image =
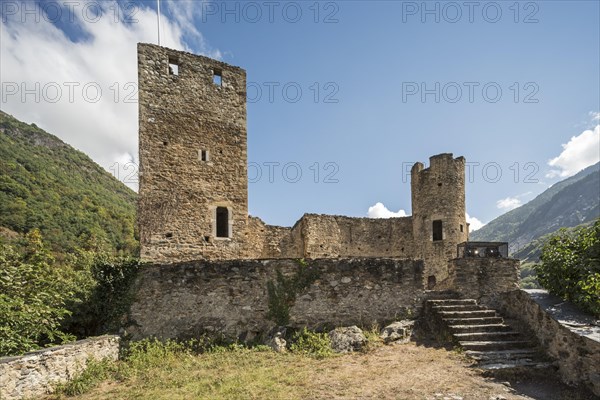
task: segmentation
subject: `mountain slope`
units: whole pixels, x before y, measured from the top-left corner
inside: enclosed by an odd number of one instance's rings
[[[509,242],[510,252],[514,253],[526,246],[531,242],[562,227],[572,227],[595,220],[600,216],[600,162],[583,170],[573,176],[555,184],[526,204],[498,217],[480,229],[471,234],[470,240],[476,241],[483,240],[504,241]]]
[[[73,148],[56,137],[32,125],[26,124],[0,111],[0,233],[14,232],[23,233],[35,228],[40,229],[45,240],[56,254],[63,254],[79,247],[88,249],[134,254],[138,247],[135,231],[136,194],[103,169],[83,153]]]

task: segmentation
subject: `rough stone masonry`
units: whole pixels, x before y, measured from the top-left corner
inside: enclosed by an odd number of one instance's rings
[[[384,219],[352,218],[339,216],[306,214],[292,228],[267,225],[258,218],[248,216],[246,97],[246,74],[243,69],[204,57],[148,44],[138,44],[139,86],[139,126],[140,164],[139,217],[142,259],[155,263],[175,263],[180,261],[286,258],[390,257],[424,260],[424,282],[439,282],[447,277],[447,260],[453,257],[457,244],[468,240],[468,230],[465,211],[465,158],[446,153],[431,157],[429,168],[417,162],[411,170],[412,205],[413,215],[408,217]]]
[[[128,330],[137,338],[152,336],[165,338],[193,336],[207,331],[245,340],[264,333],[277,324],[317,327],[390,322],[405,313],[418,313],[426,289],[454,289],[457,284],[464,285],[479,297],[494,298],[495,292],[514,289],[518,278],[514,260],[489,261],[485,271],[475,279],[467,278],[463,270],[471,263],[454,263],[458,244],[469,240],[465,209],[465,158],[446,153],[430,157],[429,167],[417,161],[411,169],[412,216],[384,219],[356,218],[333,215],[306,214],[292,227],[271,226],[248,214],[246,95],[246,74],[244,70],[212,59],[149,44],[138,44],[139,79],[140,175],[139,216],[142,259],[152,264],[143,269],[137,281]],[[319,276],[278,306],[272,288],[282,276],[291,280],[298,271],[297,259],[305,259]],[[283,323],[273,316],[278,308],[288,314]]]

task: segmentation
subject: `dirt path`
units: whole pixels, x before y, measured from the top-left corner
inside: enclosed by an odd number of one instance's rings
[[[556,382],[556,378],[545,379],[538,377],[525,380],[512,376],[510,382],[485,377],[478,371],[470,366],[470,362],[463,355],[440,348],[426,347],[409,343],[389,346],[382,346],[367,354],[336,358],[328,361],[312,375],[313,382],[311,394],[317,399],[378,399],[493,400],[539,399],[544,400],[591,399],[594,398],[576,393],[573,389]]]

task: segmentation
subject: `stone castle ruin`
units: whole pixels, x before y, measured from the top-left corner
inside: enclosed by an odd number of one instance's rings
[[[142,260],[147,261],[132,286],[129,309],[122,319],[122,335],[127,338],[188,339],[206,335],[233,340],[268,343],[283,333],[305,328],[320,331],[359,331],[361,327],[386,326],[383,331],[403,337],[413,322],[399,320],[418,316],[425,330],[453,340],[484,369],[523,368],[549,368],[536,349],[542,348],[557,365],[564,382],[585,385],[600,397],[600,333],[589,325],[564,324],[554,316],[557,305],[518,290],[518,260],[508,258],[508,243],[469,242],[465,208],[465,158],[446,154],[431,156],[428,167],[418,162],[411,169],[412,217],[382,219],[306,214],[292,227],[271,226],[248,214],[246,71],[212,59],[149,44],[138,44],[140,177],[138,212]],[[6,385],[0,385],[0,398],[14,399],[42,395],[57,380],[66,380],[83,364],[83,359],[118,357],[119,337],[99,337],[0,361],[0,375],[8,377]],[[495,308],[512,318],[518,329],[509,326]]]
[[[240,341],[261,341],[280,328],[326,330],[337,327],[382,325],[409,316],[419,316],[432,331],[443,332],[486,368],[541,366],[535,343],[508,326],[492,306],[522,324],[522,331],[534,332],[539,343],[558,364],[561,377],[568,382],[585,384],[600,396],[600,376],[596,370],[600,357],[600,341],[585,337],[556,321],[540,304],[518,289],[519,260],[508,258],[508,243],[469,242],[465,208],[465,159],[444,153],[430,157],[428,167],[418,162],[411,169],[412,216],[386,219],[354,218],[342,216],[306,214],[292,227],[271,226],[248,214],[246,75],[245,70],[212,59],[149,44],[138,44],[140,176],[138,213],[142,259],[151,263],[142,268],[134,286],[134,296],[124,329],[133,338],[187,338],[213,334]]]
[[[156,263],[168,263],[196,260],[379,257],[424,260],[424,278],[431,287],[448,276],[447,261],[455,257],[457,245],[468,240],[468,226],[465,213],[465,158],[446,153],[431,157],[429,168],[417,162],[411,170],[412,216],[386,219],[353,218],[340,216],[305,214],[292,228],[267,225],[258,218],[248,216],[246,97],[246,75],[243,69],[204,57],[146,44],[139,44],[140,205],[139,210],[142,259]]]

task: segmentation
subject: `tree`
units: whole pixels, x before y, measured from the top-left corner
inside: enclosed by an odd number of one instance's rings
[[[539,283],[551,293],[559,296],[564,299],[572,302],[582,309],[600,317],[600,218],[591,226],[579,228],[572,232],[562,229],[556,234],[551,236],[542,249],[541,264],[536,267]]]
[[[60,331],[60,323],[69,313],[65,306],[67,299],[73,295],[73,288],[60,269],[54,267],[54,260],[45,249],[39,230],[33,230],[26,235],[24,249],[19,252],[11,245],[0,245],[0,356],[20,354],[50,344],[61,343],[74,338]]]

